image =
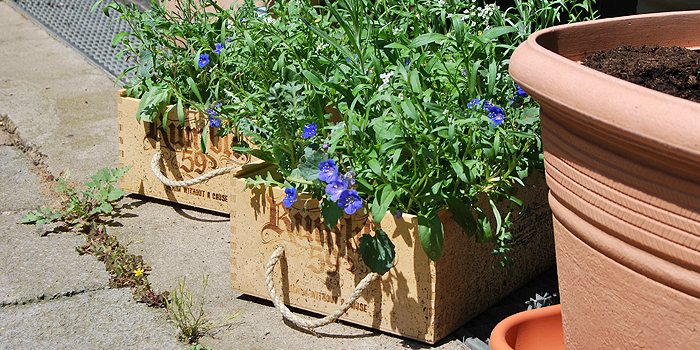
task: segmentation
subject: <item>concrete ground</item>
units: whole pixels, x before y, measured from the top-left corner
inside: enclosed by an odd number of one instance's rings
[[[7,4],[0,0],[0,131],[0,148],[0,348],[72,349],[186,349],[190,346],[178,340],[178,331],[169,320],[166,312],[133,301],[131,289],[110,289],[103,263],[88,255],[77,255],[75,247],[84,244],[84,236],[68,233],[44,235],[32,225],[17,224],[24,214],[40,205],[55,203],[51,180],[66,170],[71,171],[73,184],[82,184],[99,169],[117,167],[117,135],[116,86],[101,70],[94,67],[82,56],[49,35]],[[334,324],[318,329],[320,337],[288,326],[270,303],[233,292],[230,287],[229,217],[184,208],[131,195],[120,202],[124,209],[106,229],[134,254],[142,255],[145,263],[153,268],[149,280],[156,291],[173,290],[184,277],[195,294],[199,294],[202,275],[209,275],[205,307],[209,319],[215,322],[240,310],[241,315],[234,321],[200,339],[202,345],[217,349],[463,349],[464,344],[452,336],[433,346],[342,323]]]

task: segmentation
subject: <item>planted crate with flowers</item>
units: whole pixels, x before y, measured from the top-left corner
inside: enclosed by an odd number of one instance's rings
[[[118,33],[113,39],[113,45],[123,44],[122,57],[134,63],[121,76],[131,73],[132,79],[118,95],[119,155],[120,166],[131,166],[131,172],[120,179],[120,187],[127,191],[161,199],[226,213],[230,210],[230,181],[227,176],[215,176],[233,171],[240,175],[259,169],[260,160],[231,150],[231,145],[240,141],[240,135],[221,122],[220,113],[234,113],[229,102],[223,99],[222,95],[240,87],[233,81],[247,79],[248,75],[236,59],[241,48],[229,44],[227,33],[228,15],[219,7],[210,12],[203,11],[204,3],[189,1],[176,1],[176,11],[154,3],[150,10],[141,13],[134,4],[116,1],[109,4],[104,12],[116,11],[121,19],[130,24],[130,32]],[[244,116],[251,107],[234,111]]]
[[[507,74],[508,55],[534,28],[554,23],[563,11],[575,19],[582,5],[553,5],[548,2],[516,2],[516,7],[502,11],[492,4],[482,8],[469,1],[389,1],[341,0],[315,8],[301,1],[273,4],[268,15],[232,21],[240,25],[239,45],[249,45],[249,59],[274,77],[273,84],[257,98],[263,108],[251,118],[229,115],[225,121],[237,127],[257,148],[235,147],[237,151],[255,156],[276,165],[275,172],[247,180],[233,179],[231,259],[233,289],[273,300],[284,316],[302,327],[314,328],[340,318],[433,344],[554,263],[553,236],[542,169],[538,108]],[[321,320],[309,320],[292,315],[284,304],[330,315]]]

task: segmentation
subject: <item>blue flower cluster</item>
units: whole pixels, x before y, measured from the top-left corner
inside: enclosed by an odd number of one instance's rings
[[[363,200],[354,188],[355,184],[355,175],[352,171],[342,175],[339,172],[336,163],[332,158],[322,162],[318,166],[320,171],[318,175],[318,179],[326,183],[326,193],[332,201],[336,201],[338,205],[346,214],[351,215],[363,207]],[[295,188],[286,188],[283,203],[287,209],[297,200],[297,192]]]
[[[502,124],[505,118],[505,114],[502,108],[496,106],[485,100],[474,99],[468,103],[466,107],[473,108],[478,108],[480,107],[488,111],[490,113],[486,116],[492,121],[492,126],[497,126]]]
[[[355,184],[355,175],[352,171],[342,176],[339,172],[336,164],[333,159],[329,159],[319,164],[319,170],[318,179],[326,183],[325,191],[333,201],[337,201],[339,207],[343,209],[346,214],[352,215],[363,206],[363,201],[356,190],[353,188]]]

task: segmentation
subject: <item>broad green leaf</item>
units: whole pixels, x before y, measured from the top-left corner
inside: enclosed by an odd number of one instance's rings
[[[510,26],[499,26],[501,27],[496,27],[485,30],[481,35],[481,39],[482,38],[490,40],[506,34],[511,33],[517,32],[517,28]]]
[[[342,208],[339,207],[337,203],[330,200],[331,199],[325,198],[321,203],[321,215],[325,223],[328,227],[333,228],[337,225],[339,219],[343,217],[344,213]]]
[[[422,214],[417,215],[419,237],[422,247],[426,254],[431,260],[436,261],[441,257],[444,245],[444,231],[442,223],[437,213],[433,211],[426,216]]]
[[[381,192],[381,198],[374,197],[371,210],[373,219],[376,223],[381,223],[382,220],[395,197],[396,193],[390,186],[385,186]]]
[[[313,150],[310,148],[305,148],[305,161],[299,165],[299,169],[303,178],[309,181],[313,181],[318,179],[318,175],[320,171],[319,164],[327,160],[327,156],[323,150],[319,148],[320,149]]]
[[[389,271],[393,265],[395,260],[395,247],[385,232],[381,229],[377,229],[374,236],[365,233],[360,239],[359,247],[358,251],[364,262],[372,271],[381,275]]]
[[[435,33],[427,33],[417,36],[419,37],[414,38],[408,46],[408,48],[413,49],[432,43],[441,41],[447,39],[446,35]]]
[[[476,232],[477,228],[477,223],[473,216],[469,207],[465,205],[462,201],[457,198],[453,196],[449,196],[446,200],[454,220],[458,223],[468,237],[474,236]]]
[[[458,178],[462,181],[468,183],[471,181],[468,177],[469,172],[465,173],[464,169],[464,165],[459,158],[449,158],[450,163]]]

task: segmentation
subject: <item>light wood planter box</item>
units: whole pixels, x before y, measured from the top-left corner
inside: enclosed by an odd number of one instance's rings
[[[125,97],[125,90],[120,90],[118,98],[118,113],[119,167],[133,166],[119,181],[120,188],[126,191],[160,199],[224,213],[230,212],[230,178],[231,173],[215,177],[205,182],[186,187],[168,187],[155,177],[151,169],[151,160],[159,149],[162,153],[162,161],[165,165],[161,167],[168,179],[179,181],[198,177],[213,170],[235,164],[242,165],[260,161],[250,156],[233,152],[230,147],[236,135],[216,136],[216,129],[210,128],[208,133],[206,154],[202,153],[200,147],[201,134],[208,125],[206,118],[195,110],[186,110],[184,127],[180,125],[175,108],[168,114],[166,133],[159,123],[137,122],[136,115],[140,99]]]
[[[493,244],[478,244],[466,236],[447,211],[441,215],[445,229],[444,254],[438,262],[431,262],[424,252],[417,237],[415,216],[404,214],[401,220],[388,213],[380,224],[396,246],[396,261],[394,267],[377,281],[372,282],[341,320],[433,344],[553,265],[555,261],[551,214],[547,201],[547,188],[542,174],[526,178],[526,186],[518,192],[527,204],[522,215],[515,215],[513,228],[515,248],[510,255],[518,260],[512,275],[493,268],[497,261],[491,254]],[[231,207],[231,278],[233,290],[269,300],[263,269],[273,252],[279,245],[285,245],[285,254],[275,268],[275,287],[285,304],[326,315],[336,310],[355,288],[356,284],[370,272],[357,253],[359,238],[366,233],[373,233],[366,215],[346,215],[333,230],[322,223],[317,201],[309,201],[304,211],[302,200],[298,200],[289,210],[281,203],[285,193],[279,188],[245,190],[245,180],[232,178]]]

